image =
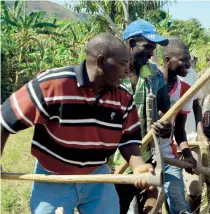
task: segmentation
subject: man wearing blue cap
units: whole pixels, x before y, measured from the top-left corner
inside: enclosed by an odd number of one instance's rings
[[[165,80],[163,74],[158,69],[156,65],[148,62],[152,55],[157,44],[164,46],[168,45],[168,39],[158,35],[154,27],[150,22],[143,20],[136,20],[128,25],[128,27],[124,30],[123,35],[124,40],[126,40],[130,50],[131,58],[131,65],[129,79],[125,79],[124,83],[132,94],[137,107],[141,125],[141,133],[143,138],[146,134],[151,125],[150,118],[152,116],[147,114],[148,110],[148,97],[151,92],[154,96],[153,105],[153,113],[152,117],[155,122],[155,126],[152,126],[162,142],[171,135],[171,122],[159,122],[158,110],[164,113],[170,108],[170,101]],[[144,204],[140,204],[140,196],[139,191],[131,186],[115,185],[120,198],[121,214],[126,214],[130,204],[135,194],[137,196],[139,213],[149,213],[156,203],[157,193],[147,191],[143,198]],[[180,179],[177,186],[179,206],[173,205],[180,209],[175,213],[178,213],[184,210],[188,210],[189,207],[184,198],[184,192],[183,179]],[[171,143],[166,145],[162,144],[161,149],[163,155],[172,158],[176,158],[176,147]],[[145,162],[152,162],[152,154],[151,150],[148,146],[142,153]],[[113,162],[116,170],[122,161],[122,158],[117,150],[113,158]],[[176,178],[176,171],[174,172],[168,164],[165,169],[172,182],[174,176]],[[167,186],[165,189],[166,195],[170,197],[170,192]],[[126,173],[133,173],[129,168]]]

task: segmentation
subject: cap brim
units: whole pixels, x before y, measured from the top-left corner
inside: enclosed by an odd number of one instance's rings
[[[144,38],[152,42],[157,43],[162,46],[167,46],[169,42],[170,41],[166,38],[157,34],[150,34],[152,33],[147,34],[143,33],[144,34],[141,34]]]

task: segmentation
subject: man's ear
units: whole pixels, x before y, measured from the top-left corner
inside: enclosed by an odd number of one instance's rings
[[[98,68],[101,68],[99,69],[103,70],[105,57],[101,55],[99,55],[96,60],[96,61]]]
[[[130,38],[128,41],[130,48],[134,48],[136,45],[136,41],[134,39]]]
[[[168,56],[167,55],[164,59],[164,64],[168,64],[170,60],[170,57]]]

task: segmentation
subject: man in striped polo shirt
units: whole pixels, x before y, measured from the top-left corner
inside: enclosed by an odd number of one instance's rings
[[[124,43],[115,37],[107,33],[102,33],[91,39],[88,43],[86,53],[88,58],[78,66],[71,66],[55,69],[51,69],[41,73],[35,78],[16,92],[12,94],[10,98],[3,103],[0,116],[2,128],[1,129],[2,139],[1,144],[3,149],[6,141],[10,133],[14,134],[19,131],[27,128],[31,126],[35,126],[34,134],[32,142],[32,154],[36,157],[37,161],[35,173],[44,174],[105,174],[110,173],[106,163],[109,156],[113,154],[118,148],[125,159],[129,162],[134,174],[148,171],[152,173],[153,169],[150,164],[146,164],[141,157],[138,146],[141,142],[141,131],[137,112],[131,95],[126,88],[119,84],[120,79],[128,69],[129,53]],[[56,207],[63,207],[66,213],[73,213],[74,208],[77,207],[81,213],[86,213],[115,214],[119,213],[119,200],[113,184],[66,184],[44,183],[34,182],[31,197],[31,212],[36,214],[49,213],[55,213]],[[138,188],[148,187],[146,182],[140,181],[135,184]]]

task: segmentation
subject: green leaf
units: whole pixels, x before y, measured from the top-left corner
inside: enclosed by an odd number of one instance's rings
[[[2,14],[3,18],[10,19],[9,15],[8,8],[4,0],[1,1],[1,6]]]
[[[25,1],[26,0],[17,0],[16,2],[15,0],[14,7],[14,15],[16,18],[19,17],[22,7]]]
[[[61,33],[67,29],[70,25],[72,25],[71,21],[70,23],[68,23],[62,27],[59,31],[59,33]]]
[[[16,22],[15,22],[10,19],[5,18],[2,20],[5,20],[7,24],[11,25],[15,27],[20,27],[20,25]]]
[[[32,26],[32,28],[42,28],[46,27],[57,28],[58,26],[54,24],[45,22],[39,22],[41,23],[37,23]]]

